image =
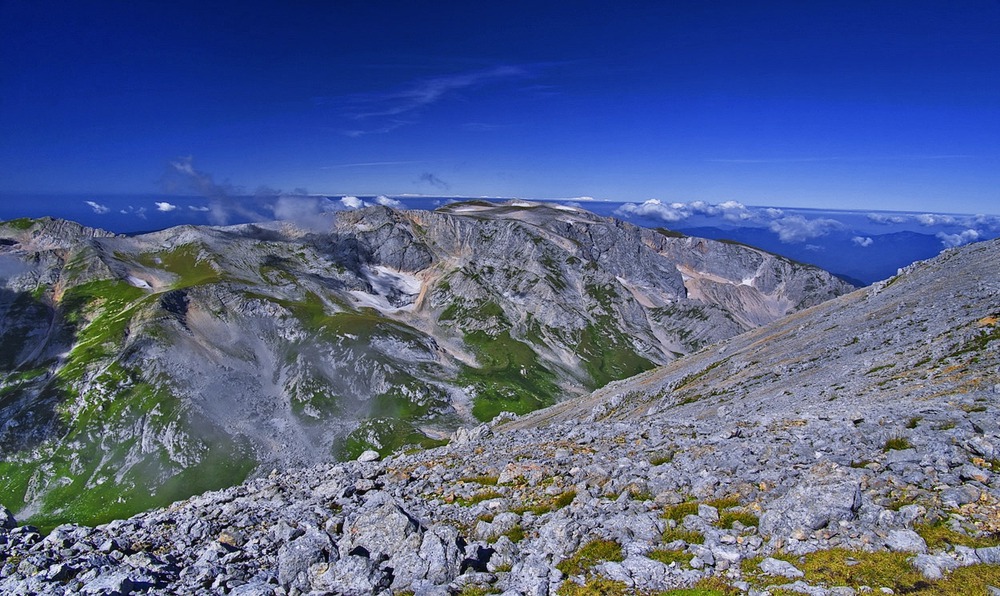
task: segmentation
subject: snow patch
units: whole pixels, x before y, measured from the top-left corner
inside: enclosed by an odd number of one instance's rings
[[[127,282],[132,286],[143,289],[152,289],[151,285],[146,281],[141,279],[134,276],[127,276]]]
[[[359,306],[374,308],[382,312],[389,313],[404,311],[412,311],[415,306],[415,301],[421,290],[422,284],[420,278],[410,273],[397,271],[384,266],[364,267],[363,272],[365,276],[375,293],[369,293],[353,289],[350,294]]]

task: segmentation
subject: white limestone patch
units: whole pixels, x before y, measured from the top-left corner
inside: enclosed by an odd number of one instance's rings
[[[132,286],[143,289],[152,289],[150,284],[144,280],[134,276],[127,276],[127,282]]]
[[[403,311],[408,312],[414,309],[416,300],[422,288],[422,282],[419,277],[410,273],[398,271],[384,266],[375,266],[362,269],[365,277],[372,287],[375,293],[371,293],[355,290],[349,292],[358,306],[374,308],[385,313],[393,313]]]

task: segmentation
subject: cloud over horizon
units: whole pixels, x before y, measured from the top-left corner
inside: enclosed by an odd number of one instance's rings
[[[947,248],[953,248],[979,240],[982,236],[978,230],[972,229],[967,229],[963,231],[955,234],[950,234],[943,232],[936,233],[936,237],[941,240],[943,245]]]
[[[806,240],[823,236],[833,230],[844,228],[842,223],[836,220],[826,218],[808,219],[800,215],[792,215],[775,220],[768,225],[769,229],[778,235],[781,242],[786,243],[802,242]]]

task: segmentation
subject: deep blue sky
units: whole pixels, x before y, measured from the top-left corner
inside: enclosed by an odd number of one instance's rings
[[[0,0],[0,192],[173,193],[267,188],[331,194],[421,194],[545,198],[590,196],[618,201],[734,201],[754,205],[1000,214],[1000,1],[664,2],[475,2],[61,2]]]

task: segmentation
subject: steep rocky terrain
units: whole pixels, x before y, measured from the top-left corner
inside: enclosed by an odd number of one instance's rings
[[[1000,388],[1000,241],[954,249],[878,285],[853,292],[598,391],[522,417],[507,415],[470,430],[459,429],[447,446],[387,457],[366,451],[357,461],[286,471],[99,527],[61,526],[43,538],[30,527],[15,527],[0,534],[0,590],[17,593],[447,594],[656,593],[696,584],[700,594],[866,594],[994,594],[1000,581],[1000,427],[996,409]]]
[[[372,208],[297,224],[281,223],[215,228],[182,227],[136,236],[116,236],[61,220],[18,220],[0,225],[0,499],[22,518],[47,527],[66,520],[98,522],[124,516],[207,490],[237,484],[254,472],[356,456],[371,447],[385,454],[403,445],[439,445],[457,428],[490,419],[501,411],[524,413],[632,375],[847,291],[850,287],[827,274],[751,248],[645,230],[577,209],[526,203],[495,204],[474,202],[451,205],[433,213]]]

